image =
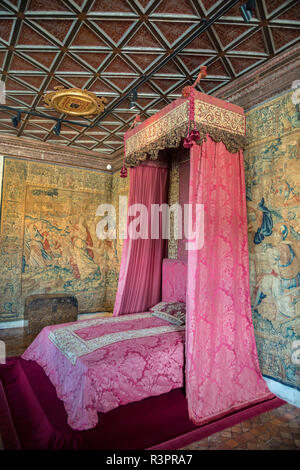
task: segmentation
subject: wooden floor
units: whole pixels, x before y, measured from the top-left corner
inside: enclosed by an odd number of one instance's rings
[[[265,413],[218,433],[213,434],[207,438],[184,447],[184,450],[239,450],[243,449],[252,450],[300,450],[300,409],[287,404],[279,408]],[[36,335],[30,335],[22,328],[13,328],[15,329],[0,330],[0,340],[4,341],[6,346],[6,356],[9,357],[21,355],[33,340]]]

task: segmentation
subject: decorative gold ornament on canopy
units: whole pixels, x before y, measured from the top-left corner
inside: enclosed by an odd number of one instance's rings
[[[76,88],[65,89],[63,86],[53,87],[57,91],[49,92],[43,97],[46,107],[53,108],[60,112],[76,116],[80,116],[91,117],[101,113],[104,111],[107,101],[105,97],[98,98],[94,93]]]

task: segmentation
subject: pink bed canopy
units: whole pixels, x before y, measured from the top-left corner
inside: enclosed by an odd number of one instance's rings
[[[159,151],[181,145],[190,149],[189,203],[194,207],[198,204],[204,204],[204,243],[201,249],[188,250],[187,272],[186,365],[186,392],[190,419],[198,425],[270,397],[270,393],[260,372],[253,327],[250,302],[246,203],[243,160],[243,148],[245,144],[245,116],[242,108],[196,91],[194,86],[183,88],[182,98],[174,101],[159,112],[125,133],[125,163],[130,169],[130,187],[129,204],[143,202],[148,207],[152,203],[166,203],[166,175],[161,173],[164,168],[143,165],[144,160],[157,160]],[[146,310],[160,300],[160,277],[163,254],[163,240],[133,240],[125,239],[123,250],[119,283],[114,315]],[[121,176],[127,173],[124,165]]]

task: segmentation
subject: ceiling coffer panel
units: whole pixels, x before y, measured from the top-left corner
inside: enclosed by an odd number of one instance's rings
[[[207,66],[207,76],[196,86],[199,92],[213,95],[225,86],[296,44],[299,40],[299,9],[293,0],[282,1],[264,0],[258,1],[254,18],[246,24],[239,9],[244,1],[172,0],[92,0],[88,1],[54,0],[47,2],[36,0],[17,2],[1,0],[0,11],[0,75],[6,86],[5,106],[13,107],[15,111],[1,109],[0,133],[28,137],[46,142],[56,141],[63,145],[87,149],[112,156],[123,148],[123,134],[128,130],[137,114],[144,120],[156,113],[180,96],[182,88],[194,82],[202,65]],[[80,117],[76,119],[77,124],[62,122],[59,135],[55,131],[56,121],[48,117],[75,121],[74,117],[46,108],[42,96],[58,87],[84,89],[106,99],[105,111],[88,118]],[[26,110],[31,113],[44,113],[46,117],[22,113],[18,126],[14,127],[11,119],[17,112]],[[132,93],[136,88],[137,94],[136,107],[131,109]]]

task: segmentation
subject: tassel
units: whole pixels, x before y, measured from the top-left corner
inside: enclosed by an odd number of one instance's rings
[[[193,140],[189,134],[184,140],[183,145],[184,148],[191,148],[193,144]]]
[[[120,177],[123,178],[127,178],[128,173],[127,169],[125,165],[125,152],[124,154],[123,165],[120,171]],[[124,144],[125,146],[125,143]]]
[[[120,177],[123,178],[127,178],[128,173],[127,169],[125,165],[126,153],[126,146],[125,135],[124,138],[124,150],[125,148],[124,152],[123,165],[120,171]],[[137,119],[137,116],[136,117]]]
[[[185,148],[191,148],[193,144],[193,142],[198,142],[201,138],[201,136],[199,131],[196,127],[194,120],[194,90],[193,88],[189,97],[189,113],[188,132],[186,138],[184,139],[183,146]],[[192,129],[190,132],[190,127],[192,127]]]
[[[126,169],[125,164],[123,164],[123,166],[120,172],[120,177],[122,178],[126,178],[128,174],[127,167]]]
[[[193,127],[195,128],[191,131],[190,136],[190,138],[194,141],[199,141],[201,138],[200,133],[196,127]]]

